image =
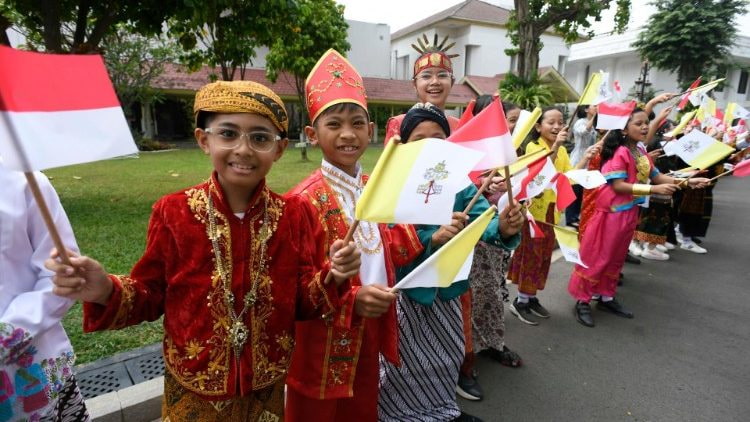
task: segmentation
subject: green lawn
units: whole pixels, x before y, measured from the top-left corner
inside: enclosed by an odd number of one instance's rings
[[[110,273],[127,273],[143,251],[148,220],[152,204],[163,195],[199,183],[210,175],[211,167],[208,159],[198,148],[154,153],[142,153],[138,159],[127,158],[74,166],[46,171],[57,191],[70,219],[82,253],[98,259]],[[63,321],[78,357],[77,363],[86,363],[115,353],[160,341],[162,335],[161,322],[147,323],[117,331],[83,334],[81,323],[81,307],[77,303]],[[310,161],[301,162],[299,149],[290,148],[274,166],[268,178],[269,185],[275,192],[285,192],[320,165],[321,155],[319,148],[311,148],[308,153]],[[364,168],[370,172],[383,148],[372,146],[362,158]]]

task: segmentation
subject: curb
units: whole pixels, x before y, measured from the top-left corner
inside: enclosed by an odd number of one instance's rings
[[[85,401],[91,420],[97,422],[126,422],[159,420],[161,416],[161,409],[163,394],[164,377],[162,376],[113,392],[104,394]]]

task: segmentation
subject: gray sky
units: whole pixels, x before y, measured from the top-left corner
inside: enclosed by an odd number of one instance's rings
[[[335,0],[345,6],[345,18],[355,20],[376,23],[385,23],[390,25],[391,32],[393,32],[461,2],[460,0]],[[632,0],[631,16],[628,28],[633,28],[643,25],[655,9],[648,4],[650,0]],[[608,10],[603,14],[601,22],[596,22],[593,26],[596,33],[610,32],[613,25],[614,10]],[[484,0],[490,3],[507,8],[513,8],[513,0]],[[750,37],[750,26],[745,25],[744,29],[740,24],[739,33]],[[750,22],[750,14],[746,14],[739,21]],[[633,14],[632,10],[638,10]]]

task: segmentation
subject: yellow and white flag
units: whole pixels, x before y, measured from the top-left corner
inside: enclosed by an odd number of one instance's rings
[[[467,279],[473,262],[473,250],[498,209],[493,206],[488,209],[416,268],[395,285],[393,289],[402,289],[418,287],[448,287],[454,282]]]
[[[582,260],[580,255],[579,248],[578,233],[574,231],[557,226],[553,226],[556,238],[562,254],[566,261],[578,264],[588,269],[588,267]]]
[[[709,82],[694,89],[690,93],[688,98],[693,105],[696,106],[700,105],[702,96],[704,95],[718,86],[718,84],[725,80],[725,77],[720,79],[714,80]]]
[[[450,224],[456,192],[466,188],[471,182],[467,175],[483,157],[483,153],[440,139],[426,139],[405,144],[390,141],[382,153],[356,206],[355,215],[358,220],[382,223],[435,224],[439,225]]]
[[[686,113],[682,116],[680,121],[676,127],[672,130],[666,133],[665,136],[670,137],[674,137],[682,133],[689,123],[692,121],[696,114],[697,110],[695,110],[690,112]]]
[[[609,87],[609,73],[601,71],[592,74],[578,101],[578,105],[593,105],[598,104],[612,98],[613,94]]]
[[[744,108],[737,103],[731,101],[727,106],[724,112],[724,121],[726,128],[731,127],[731,123],[735,118],[746,119],[750,118],[750,111]]]
[[[694,168],[705,169],[721,160],[735,151],[732,147],[720,142],[698,130],[694,130],[678,140],[669,142],[664,147],[664,152],[668,155],[677,155],[684,161]]]
[[[522,110],[517,121],[512,134],[512,140],[515,148],[519,148],[522,143],[529,133],[543,112],[538,106],[531,112]]]

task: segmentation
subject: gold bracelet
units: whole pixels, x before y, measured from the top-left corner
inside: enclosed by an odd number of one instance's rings
[[[643,196],[648,195],[652,192],[651,191],[652,186],[648,184],[633,184],[632,190],[632,194],[638,196]]]

